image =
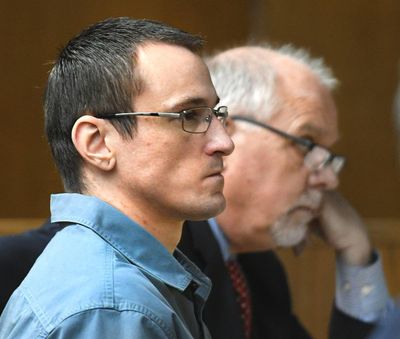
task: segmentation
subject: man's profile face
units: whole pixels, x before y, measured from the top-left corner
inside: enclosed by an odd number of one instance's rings
[[[121,190],[144,211],[157,214],[160,218],[173,220],[194,219],[205,219],[222,211],[225,205],[225,200],[222,193],[224,182],[221,172],[223,168],[223,156],[232,152],[233,144],[221,123],[214,117],[206,134],[191,134],[182,130],[182,123],[180,119],[152,117],[138,117],[136,130],[132,140],[121,140],[120,151],[122,155],[117,162]],[[217,105],[218,99],[207,68],[199,56],[182,47],[160,43],[149,43],[139,48],[137,55],[137,69],[142,82],[142,89],[137,97],[133,99],[135,112],[179,112],[186,109],[204,106],[213,107]]]
[[[228,203],[224,216],[229,213],[242,222],[237,225],[244,225],[239,228],[229,229],[230,237],[241,251],[262,250],[273,248],[277,245],[290,246],[300,242],[307,233],[307,223],[318,214],[323,190],[334,188],[337,184],[337,179],[330,170],[323,170],[317,177],[303,165],[304,152],[293,143],[267,130],[241,122],[235,122],[237,131],[232,136],[236,147],[235,151],[227,161],[225,193]],[[290,134],[309,139],[326,147],[331,146],[337,139],[337,125],[336,110],[330,93],[308,72],[292,67],[290,63],[286,67],[288,76],[279,76],[277,90],[281,103],[279,110],[267,121],[262,121]]]

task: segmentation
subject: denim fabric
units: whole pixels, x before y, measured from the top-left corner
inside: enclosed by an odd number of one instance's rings
[[[53,195],[51,201],[52,221],[71,224],[55,235],[18,289],[12,295],[0,319],[0,338],[186,338],[209,338],[209,333],[202,320],[201,313],[210,289],[210,281],[178,249],[172,256],[161,243],[141,227],[112,206],[94,197],[77,194]]]

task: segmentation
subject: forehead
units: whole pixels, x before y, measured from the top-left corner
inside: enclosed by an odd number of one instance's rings
[[[278,109],[272,117],[270,121],[275,126],[295,135],[310,137],[316,142],[326,146],[330,146],[338,140],[337,114],[336,107],[331,93],[326,87],[322,85],[316,77],[310,72],[304,69],[295,71],[292,78],[289,74],[278,78],[276,89],[276,94],[279,99]]]
[[[135,101],[135,106],[145,104],[149,108],[162,109],[169,110],[183,105],[187,105],[202,106],[200,105],[214,106],[217,100],[217,96],[209,74],[208,68],[200,57],[189,50],[183,47],[161,43],[151,43],[143,46],[138,49],[136,61],[137,65],[137,71],[143,85],[140,93]]]

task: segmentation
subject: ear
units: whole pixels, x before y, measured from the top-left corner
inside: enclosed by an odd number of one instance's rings
[[[96,118],[89,115],[83,115],[75,123],[72,130],[71,137],[75,147],[84,160],[101,170],[106,171],[110,171],[116,166],[116,160],[115,153],[109,141],[110,140],[109,136],[114,131],[110,128],[111,126],[105,120]]]

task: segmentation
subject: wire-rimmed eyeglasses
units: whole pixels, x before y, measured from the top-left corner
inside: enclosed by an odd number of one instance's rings
[[[345,164],[346,160],[344,156],[339,155],[335,154],[329,150],[327,148],[315,143],[308,139],[300,137],[294,136],[269,125],[247,117],[241,116],[232,116],[231,119],[245,121],[249,123],[257,125],[291,141],[305,149],[306,153],[304,157],[304,163],[306,167],[312,170],[319,170],[323,168],[329,167],[335,174],[339,174]]]
[[[205,107],[198,107],[184,110],[180,112],[126,112],[96,115],[97,118],[106,119],[112,119],[127,116],[148,116],[163,117],[181,119],[182,123],[182,128],[185,132],[197,134],[202,133],[206,133],[210,125],[213,118],[213,115],[225,126],[228,115],[228,110],[227,106],[221,106],[215,109],[203,106]]]

